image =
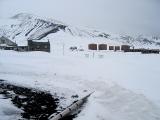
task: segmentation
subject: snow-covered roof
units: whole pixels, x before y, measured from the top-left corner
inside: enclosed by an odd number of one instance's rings
[[[0,44],[0,46],[5,47],[8,45],[6,44]]]
[[[42,39],[40,40],[33,40],[31,41],[38,42],[46,42],[50,41],[46,39]]]
[[[16,44],[19,46],[27,46],[28,44],[26,40],[22,40],[24,41],[16,41]]]

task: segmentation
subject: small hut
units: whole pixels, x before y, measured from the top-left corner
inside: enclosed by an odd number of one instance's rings
[[[107,44],[99,44],[98,47],[99,50],[107,50]]]
[[[89,50],[97,50],[97,44],[89,44],[88,47]]]
[[[109,50],[114,50],[114,46],[109,46]]]
[[[125,52],[129,51],[130,50],[130,46],[128,45],[121,45],[121,50]]]
[[[115,51],[119,51],[120,50],[120,46],[115,46]]]

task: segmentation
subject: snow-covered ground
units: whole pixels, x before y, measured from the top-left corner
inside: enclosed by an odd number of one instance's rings
[[[21,114],[23,111],[15,107],[12,103],[10,99],[4,99],[4,96],[0,95],[0,119],[3,120],[18,120],[16,119],[20,118]]]
[[[160,74],[159,76],[160,68],[160,55],[143,55],[139,53],[106,52],[95,52],[93,57],[93,52],[89,51],[75,51],[73,52],[65,50],[64,57],[63,54],[62,48],[58,47],[60,50],[55,50],[50,53],[42,52],[22,52],[8,51],[0,50],[0,78],[8,81],[9,82],[23,86],[26,86],[49,91],[53,94],[57,93],[58,96],[61,96],[67,98],[59,102],[61,106],[65,107],[69,105],[73,102],[72,95],[78,94],[80,98],[93,91],[94,92],[90,97],[85,107],[75,120],[160,120],[160,96],[158,92],[160,91]],[[3,106],[0,105],[0,113],[4,112],[3,111]],[[3,118],[2,114],[0,114],[1,118]]]
[[[93,43],[105,43],[108,45],[119,45],[124,44],[119,37],[116,39],[109,39],[94,36],[89,32],[79,30],[68,27],[68,30],[61,30],[56,33],[52,33],[41,39],[40,41],[50,41],[51,47],[51,53],[41,52],[21,52],[0,50],[0,78],[17,85],[30,87],[42,90],[50,91],[50,92],[66,99],[61,99],[59,106],[66,107],[70,105],[75,100],[70,96],[78,94],[79,99],[88,94],[94,91],[94,92],[90,97],[85,107],[75,120],[160,120],[160,96],[158,93],[160,90],[160,63],[159,65],[160,58],[160,54],[150,54],[130,53],[102,51],[104,52],[97,51],[95,52],[87,50],[88,44]],[[30,36],[25,35],[30,29],[34,33],[36,32],[31,27],[35,28],[34,23],[37,19],[26,20],[25,18],[24,26],[19,25],[15,26],[10,26],[10,30],[1,29],[0,31],[11,38],[15,38],[14,40],[21,45],[22,44],[27,44],[27,40]],[[16,111],[17,111],[17,118],[20,113],[11,104],[8,100],[3,99],[0,105],[0,118],[4,118],[3,120],[13,119],[12,116],[6,116],[4,110],[7,110],[3,104],[5,103]],[[140,44],[135,42],[135,47],[156,48],[160,47],[153,44]],[[51,24],[50,22],[38,20],[38,23],[41,23],[45,27]],[[72,51],[68,49],[75,46],[79,49],[78,50]],[[40,34],[34,34],[36,35],[41,36],[41,31]],[[41,29],[37,26],[40,31],[45,29]],[[89,34],[90,38],[85,36]],[[12,29],[12,27],[16,29]]]

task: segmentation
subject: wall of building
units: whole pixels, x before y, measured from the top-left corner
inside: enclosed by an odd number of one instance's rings
[[[31,51],[41,51],[50,52],[50,45],[49,41],[47,42],[35,42],[31,40],[28,40],[28,50]]]

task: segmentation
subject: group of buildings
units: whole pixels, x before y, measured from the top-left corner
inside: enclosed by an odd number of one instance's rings
[[[88,47],[89,50],[106,50],[119,51],[121,50],[124,51],[131,49],[131,46],[127,45],[114,45],[100,44],[96,44],[92,43],[94,44],[89,44]]]
[[[32,40],[28,40],[27,43],[27,45],[19,45],[15,42],[14,42],[3,36],[1,37],[0,38],[0,49],[8,50],[23,51],[41,51],[50,52],[50,43],[49,41],[45,42],[41,42]]]
[[[19,45],[15,42],[14,42],[3,36],[1,37],[0,38],[0,49],[8,50],[23,51],[41,51],[50,52],[50,43],[49,41],[41,42],[43,41],[33,40],[29,40],[27,41],[27,45]],[[136,49],[132,46],[128,45],[113,45],[105,44],[101,44],[91,43],[93,44],[88,44],[88,50],[90,50],[97,51],[95,50],[103,51],[101,50],[106,51],[116,51],[133,52],[140,52],[144,54],[148,54],[152,53],[159,54],[160,50],[158,49],[148,49],[140,48]]]
[[[158,49],[152,49],[138,48],[135,49],[133,46],[127,45],[113,45],[103,44],[99,44],[91,43],[93,44],[88,44],[88,49],[91,50],[97,51],[95,50],[103,51],[101,50],[105,51],[109,50],[107,51],[116,51],[131,52],[140,52],[144,54],[151,54],[149,53],[159,54],[160,52],[160,50]]]

